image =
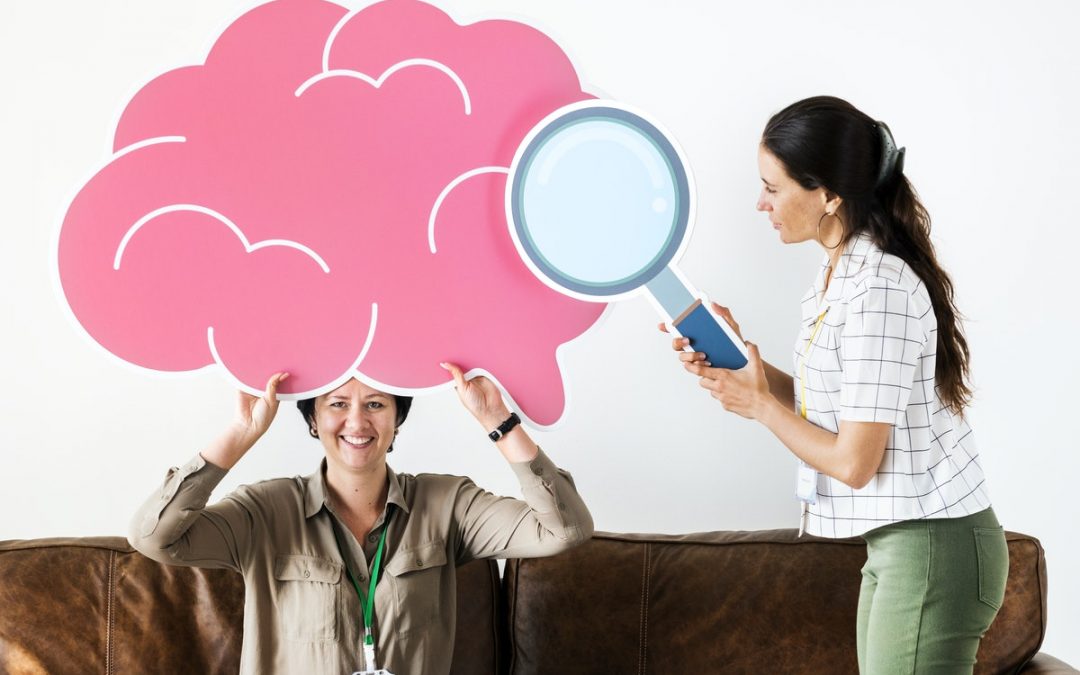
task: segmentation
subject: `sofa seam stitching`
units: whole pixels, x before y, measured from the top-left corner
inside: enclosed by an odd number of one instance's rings
[[[508,609],[508,622],[510,627],[516,627],[518,598],[517,593],[519,590],[518,578],[520,573],[520,565],[515,565],[513,572],[514,593],[511,601],[511,605]],[[512,675],[515,671],[517,663],[517,647],[516,630],[508,627],[507,634],[510,652],[510,660],[509,667],[507,672]]]
[[[645,611],[643,641],[642,675],[646,675],[647,667],[648,624],[649,616],[649,603],[651,587],[651,545],[646,548],[646,573],[645,596]]]
[[[640,591],[639,630],[638,662],[637,675],[644,675],[645,671],[645,643],[647,612],[647,590],[650,544],[646,543],[643,549],[642,576]]]
[[[114,571],[116,556],[115,551],[110,551],[107,574],[107,608],[106,631],[105,660],[105,669],[106,675],[112,675],[113,671],[113,661],[112,657],[113,651],[114,602]]]

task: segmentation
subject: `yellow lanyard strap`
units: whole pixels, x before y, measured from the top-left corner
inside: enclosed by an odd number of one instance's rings
[[[829,308],[826,308],[818,317],[808,343],[802,355],[800,363],[800,413],[803,419],[807,419],[806,386],[806,364],[810,351],[819,332]]]

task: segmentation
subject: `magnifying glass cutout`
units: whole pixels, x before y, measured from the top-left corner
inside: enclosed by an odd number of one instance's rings
[[[694,192],[686,160],[670,136],[635,110],[610,101],[591,100],[571,104],[553,112],[533,128],[519,146],[510,169],[506,199],[507,219],[516,248],[533,273],[548,286],[566,295],[591,302],[611,302],[646,293],[679,334],[690,339],[692,351],[704,352],[713,366],[737,370],[747,363],[747,349],[727,323],[713,313],[675,265],[685,246],[692,224]]]

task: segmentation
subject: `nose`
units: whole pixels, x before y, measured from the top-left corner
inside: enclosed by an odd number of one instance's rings
[[[767,194],[763,188],[759,194],[756,206],[756,210],[761,211],[771,211],[772,209],[771,204],[767,200]]]
[[[367,412],[364,405],[355,405],[350,407],[346,420],[346,428],[353,431],[357,431],[361,430],[367,426]]]

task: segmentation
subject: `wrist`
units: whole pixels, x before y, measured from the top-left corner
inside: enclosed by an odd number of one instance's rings
[[[505,409],[498,411],[488,412],[477,416],[478,421],[484,429],[486,434],[493,431],[510,417],[512,411]]]
[[[777,421],[779,415],[783,413],[786,409],[775,396],[770,393],[765,396],[763,401],[760,405],[755,418],[765,426],[771,429]]]
[[[507,418],[501,422],[492,430],[488,434],[489,439],[497,443],[517,431],[521,421],[520,417],[512,411]]]
[[[235,423],[222,434],[221,438],[232,446],[238,448],[243,448],[245,451],[254,445],[263,434],[253,430],[249,427],[238,423]]]

